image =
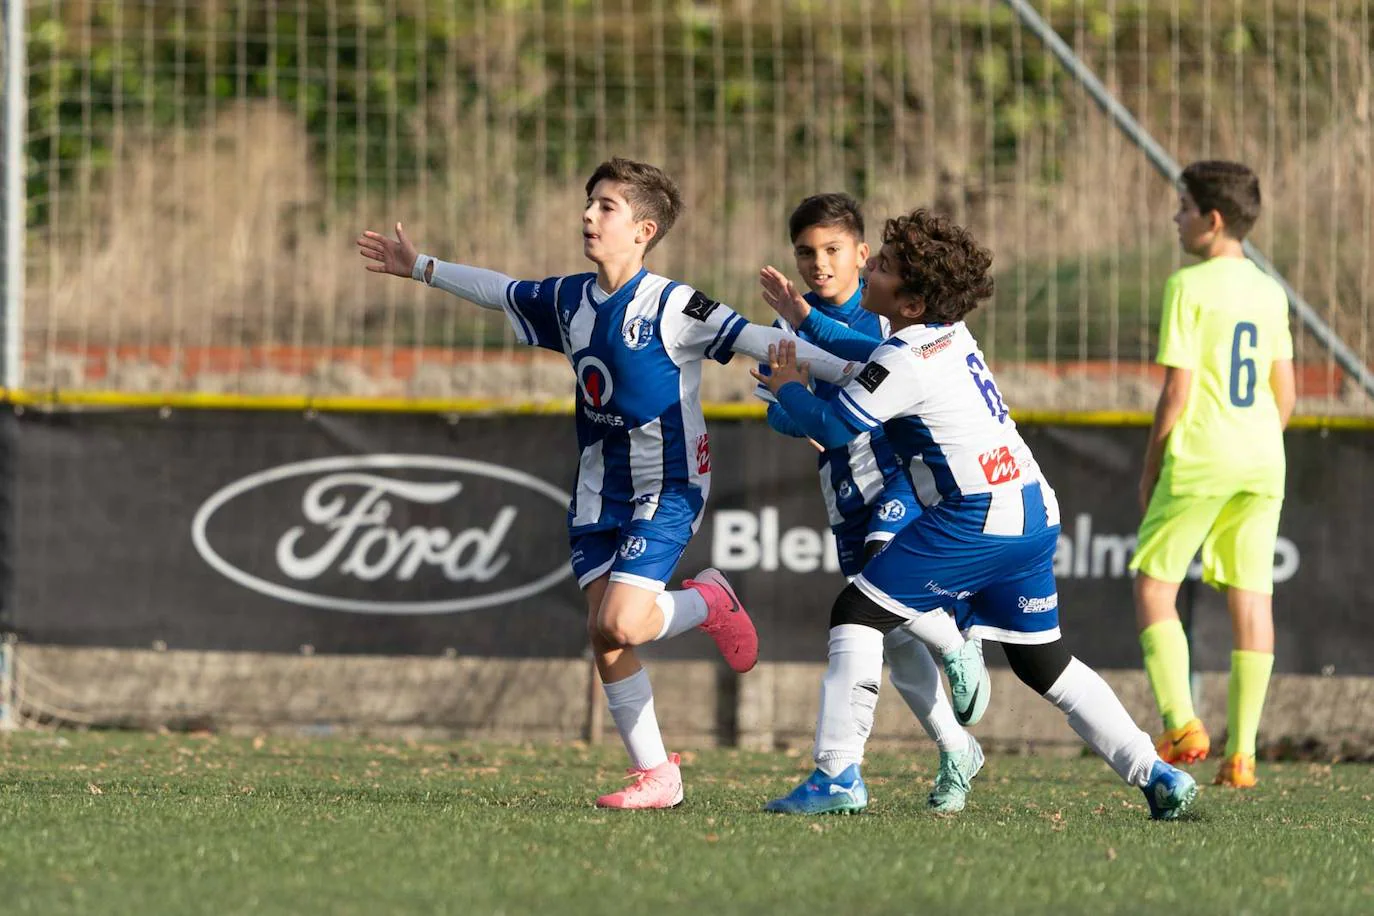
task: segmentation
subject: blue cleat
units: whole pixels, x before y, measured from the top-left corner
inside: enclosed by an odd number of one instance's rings
[[[840,814],[861,813],[868,805],[868,794],[857,764],[852,764],[835,777],[828,777],[819,769],[787,795],[769,802],[763,807],[766,812],[810,815],[823,814]]]
[[[1152,820],[1173,820],[1186,811],[1197,795],[1198,788],[1194,779],[1187,772],[1158,760],[1151,769],[1149,781],[1142,789],[1148,804]]]

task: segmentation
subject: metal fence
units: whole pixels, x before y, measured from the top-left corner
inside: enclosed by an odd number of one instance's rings
[[[529,278],[582,270],[576,227],[585,174],[608,154],[659,161],[681,181],[689,209],[650,265],[763,317],[753,284],[761,263],[790,264],[785,216],[803,195],[843,188],[864,201],[873,238],[883,217],[923,203],[970,224],[996,253],[998,296],[973,322],[1015,405],[1059,409],[1147,407],[1157,389],[1150,369],[1162,282],[1181,262],[1170,221],[1175,194],[1021,22],[995,0],[694,2],[589,0],[8,0],[26,14],[27,162],[23,387],[31,391],[210,392],[257,395],[522,398],[566,395],[565,369],[515,348],[503,321],[436,292],[361,271],[352,243],[359,230],[402,222],[427,251]],[[1374,280],[1374,53],[1369,0],[1039,3],[1035,5],[1111,91],[1177,159],[1230,156],[1254,164],[1267,199],[1254,239],[1366,365],[1371,360],[1371,287]],[[1316,340],[1296,331],[1304,411],[1374,413]],[[708,378],[708,398],[747,399],[748,376],[734,369]]]

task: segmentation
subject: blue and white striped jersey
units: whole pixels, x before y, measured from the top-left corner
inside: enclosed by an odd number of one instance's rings
[[[1059,525],[1059,509],[1053,493],[1013,421],[976,342],[963,321],[952,324],[910,326],[899,331],[873,351],[869,362],[834,400],[834,410],[854,431],[884,428],[892,447],[906,464],[919,500],[926,509],[946,501],[978,515],[983,534],[1020,535],[1027,527],[1022,489],[1040,482],[1046,525]]]
[[[702,359],[711,358],[725,364],[733,357],[735,341],[749,323],[732,309],[689,287],[642,270],[613,295],[599,289],[594,273],[507,284],[503,306],[520,342],[566,354],[577,377],[576,425],[580,459],[569,522],[571,533],[621,526],[633,519],[653,519],[666,492],[684,499],[697,514],[708,496],[711,466],[710,446],[699,395]]]
[[[881,499],[910,498],[912,487],[905,470],[880,426],[862,433],[844,446],[825,450],[818,457],[820,484],[828,515],[829,525],[834,529],[868,524],[874,504]],[[829,318],[876,339],[886,338],[889,330],[886,320],[861,308],[863,288],[862,284],[844,305],[834,305],[812,291],[803,296],[811,306]],[[818,398],[829,402],[838,395],[843,387],[818,379],[813,382],[813,390]],[[757,396],[771,403],[777,402],[767,387],[761,384],[756,389]],[[788,332],[794,330],[779,318],[773,325]],[[813,343],[817,342],[804,331],[796,332],[801,339]],[[761,371],[767,375],[768,365],[760,364]]]

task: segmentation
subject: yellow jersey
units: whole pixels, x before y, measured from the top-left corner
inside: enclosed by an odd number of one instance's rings
[[[1169,435],[1165,460],[1171,467],[1171,494],[1219,495],[1246,492],[1282,497],[1284,489],[1285,459],[1280,418],[1270,380],[1272,363],[1293,357],[1286,296],[1279,284],[1246,258],[1216,258],[1176,271],[1166,282],[1157,363],[1192,371],[1193,379],[1184,410]]]

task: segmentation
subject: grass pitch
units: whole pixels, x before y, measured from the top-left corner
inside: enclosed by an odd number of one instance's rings
[[[26,733],[0,738],[0,912],[7,914],[475,914],[834,913],[1337,913],[1374,912],[1374,768],[1356,765],[1261,764],[1261,787],[1243,794],[1205,786],[1191,816],[1176,823],[1150,823],[1140,793],[1124,788],[1098,760],[991,756],[965,813],[956,817],[931,817],[923,808],[935,761],[933,749],[911,756],[875,754],[865,767],[875,802],[859,817],[793,818],[759,813],[761,802],[788,789],[810,769],[805,758],[720,750],[686,755],[687,803],[670,812],[603,812],[590,807],[596,793],[621,783],[621,749],[260,738],[256,740],[115,733],[52,735]],[[1194,771],[1209,782],[1214,762]]]

